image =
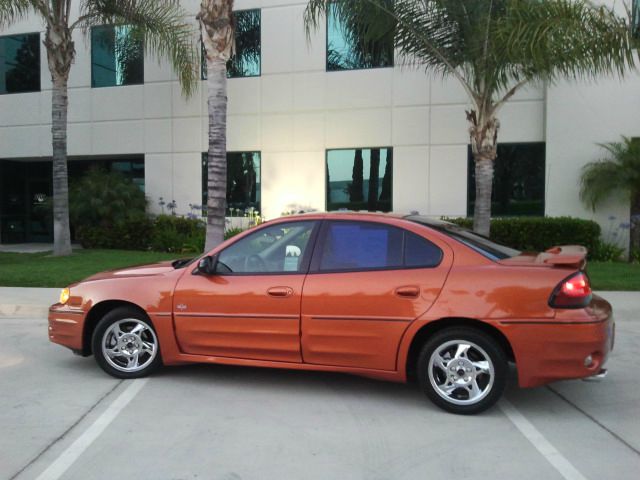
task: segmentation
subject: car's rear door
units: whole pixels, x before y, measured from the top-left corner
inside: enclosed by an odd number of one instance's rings
[[[305,282],[302,303],[302,356],[305,363],[387,370],[395,370],[398,344],[409,323],[428,310],[442,289],[452,262],[452,250],[440,240],[430,241],[414,232],[382,222],[362,221],[325,220],[317,242],[309,274]]]
[[[259,229],[222,250],[218,256],[218,266],[216,274],[210,275],[189,272],[180,279],[174,294],[174,312],[176,336],[182,352],[190,354],[276,361],[300,362],[300,309],[302,288],[309,263],[313,233],[317,222],[304,220],[281,223]]]

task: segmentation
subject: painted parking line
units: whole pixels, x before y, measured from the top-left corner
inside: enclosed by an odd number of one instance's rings
[[[99,436],[140,391],[149,379],[138,379],[132,381],[126,388],[92,424],[43,472],[37,478],[37,480],[58,480],[68,469]]]
[[[510,402],[504,398],[497,404],[505,415],[523,435],[545,458],[562,476],[566,480],[588,480],[585,476],[574,467],[569,460],[565,457],[543,436],[541,432],[534,427],[532,423],[513,406]]]

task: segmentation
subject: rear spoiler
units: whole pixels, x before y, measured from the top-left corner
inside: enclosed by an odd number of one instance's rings
[[[587,249],[585,247],[576,245],[569,245],[567,246],[556,246],[549,249],[539,256],[544,258],[542,258],[543,263],[560,266],[571,267],[582,269],[586,266]]]
[[[574,268],[582,270],[586,267],[587,248],[576,245],[568,245],[566,246],[556,246],[549,249],[542,253],[523,253],[515,257],[499,260],[498,263],[510,266],[543,266],[548,265],[561,268]]]

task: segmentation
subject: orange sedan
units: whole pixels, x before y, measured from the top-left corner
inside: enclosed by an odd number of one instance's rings
[[[510,361],[516,364],[520,387],[531,387],[562,379],[604,376],[606,358],[613,345],[614,327],[610,303],[592,294],[585,268],[586,249],[575,246],[556,247],[540,254],[521,253],[446,222],[415,216],[345,212],[310,214],[278,219],[247,231],[227,241],[202,257],[101,273],[64,289],[60,301],[49,309],[49,339],[82,355],[93,354],[104,371],[118,378],[135,378],[147,375],[160,366],[195,362],[343,372],[397,382],[416,379],[426,395],[438,406],[454,413],[470,414],[485,410],[496,402],[504,391]]]

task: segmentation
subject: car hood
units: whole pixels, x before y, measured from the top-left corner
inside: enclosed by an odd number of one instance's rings
[[[84,281],[90,281],[121,278],[144,277],[159,275],[174,271],[174,268],[171,261],[166,261],[164,262],[128,267],[121,269],[106,271],[95,274],[85,279]]]

